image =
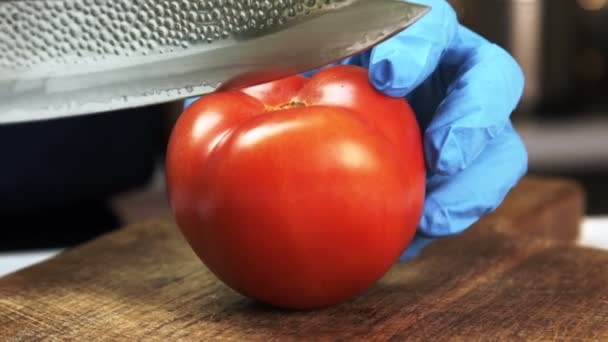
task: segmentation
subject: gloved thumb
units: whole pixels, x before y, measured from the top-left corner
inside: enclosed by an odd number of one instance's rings
[[[371,83],[380,91],[390,96],[401,97],[406,95],[429,77],[432,72],[436,69],[443,54],[449,47],[457,31],[458,23],[455,11],[446,0],[418,0],[417,2],[431,7],[431,11],[410,27],[387,41],[380,44],[372,50],[369,57],[368,66]]]

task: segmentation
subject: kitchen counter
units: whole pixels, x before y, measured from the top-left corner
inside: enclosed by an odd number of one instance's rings
[[[124,194],[114,199],[111,205],[113,209],[121,219],[124,225],[137,223],[159,217],[166,217],[171,215],[164,191],[164,171],[159,168],[154,178],[145,189]],[[26,250],[6,252],[0,252],[0,277],[26,267],[54,257],[62,252],[64,248],[49,248],[45,249]],[[583,246],[608,250],[608,215],[603,216],[586,216],[582,223],[578,244]]]
[[[418,258],[406,263],[397,263],[373,288],[343,304],[316,311],[295,311],[278,310],[244,298],[220,283],[201,263],[181,236],[172,218],[141,221],[80,246],[66,250],[55,258],[0,278],[0,335],[18,340],[47,338],[95,341],[100,340],[281,340],[314,339],[335,340],[404,339],[425,341],[431,339],[483,340],[491,336],[495,340],[608,340],[608,312],[604,309],[608,299],[608,251],[577,246],[572,242],[600,241],[593,236],[604,229],[592,227],[601,220],[583,220],[584,197],[579,185],[566,180],[528,177],[510,193],[499,208],[459,236],[438,241],[425,249]],[[581,234],[581,221],[586,231]]]
[[[46,250],[25,251],[12,253],[4,253],[0,254],[0,277],[18,270],[43,261],[53,257],[61,253],[63,249],[48,249]],[[608,216],[586,217],[582,224],[581,233],[578,243],[579,245],[594,248],[608,250]]]

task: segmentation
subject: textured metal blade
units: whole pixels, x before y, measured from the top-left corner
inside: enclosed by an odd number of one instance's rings
[[[363,51],[411,25],[426,12],[429,8],[394,0],[189,0],[164,1],[152,0],[27,0],[0,2],[0,123],[27,121],[101,112],[176,100],[213,91],[225,85],[246,86],[307,71]]]

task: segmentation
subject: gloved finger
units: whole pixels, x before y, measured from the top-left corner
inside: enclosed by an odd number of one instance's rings
[[[450,176],[432,175],[427,182],[427,189],[428,193],[418,231],[419,235],[432,238],[449,236],[459,234],[483,216],[494,210],[527,171],[527,152],[522,140],[513,127],[509,122],[502,133],[489,143],[474,163],[460,173]]]
[[[417,233],[414,238],[405,251],[400,257],[398,261],[409,261],[413,259],[419,255],[429,244],[436,240],[435,238],[430,238],[423,236]]]
[[[496,45],[486,42],[475,33],[465,28],[461,28],[451,48],[447,50],[442,60],[438,78],[447,84],[445,99],[440,102],[430,123],[425,132],[425,151],[428,166],[432,172],[447,175],[454,174],[463,170],[475,160],[489,142],[501,133],[522,96],[524,84],[524,75],[516,61],[504,50]]]
[[[431,7],[431,11],[407,29],[377,46],[368,53],[356,56],[354,60],[349,61],[369,68],[370,82],[380,91],[390,96],[403,97],[430,76],[437,67],[444,52],[450,46],[458,26],[456,13],[446,0],[417,0],[413,1]]]
[[[188,107],[193,103],[199,99],[201,97],[192,97],[194,98],[189,98],[184,101],[184,106],[183,104],[184,109]]]

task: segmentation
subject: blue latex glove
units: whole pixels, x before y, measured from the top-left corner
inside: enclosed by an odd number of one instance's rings
[[[432,11],[408,29],[366,53],[345,60],[342,64],[355,64],[368,68],[371,82],[379,90],[390,96],[407,98],[418,115],[418,120],[423,132],[426,163],[428,168],[427,189],[424,211],[415,240],[403,255],[402,260],[410,259],[415,256],[434,239],[456,235],[464,231],[484,215],[496,209],[507,194],[527,171],[527,150],[511,123],[510,116],[521,98],[524,84],[524,76],[519,66],[508,53],[460,24],[452,7],[444,0],[412,0],[431,7]]]
[[[464,231],[484,215],[494,210],[527,170],[527,153],[523,143],[511,124],[510,116],[520,99],[523,91],[524,77],[520,67],[508,53],[460,24],[452,7],[444,0],[409,0],[430,6],[432,11],[405,31],[367,52],[344,60],[341,64],[353,64],[368,68],[371,83],[380,91],[390,96],[407,98],[418,115],[418,121],[423,133],[427,172],[427,193],[423,215],[415,239],[401,257],[402,261],[412,259],[434,239],[456,235]]]

